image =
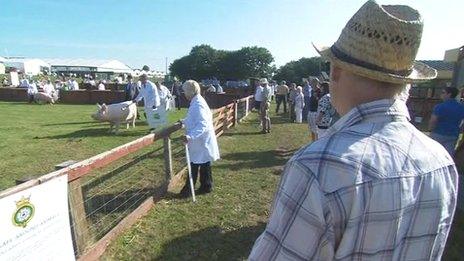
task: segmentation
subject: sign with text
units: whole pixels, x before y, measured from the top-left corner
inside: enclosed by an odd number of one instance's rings
[[[0,199],[0,260],[75,260],[71,235],[68,210],[68,191],[67,176],[62,176],[44,183]]]

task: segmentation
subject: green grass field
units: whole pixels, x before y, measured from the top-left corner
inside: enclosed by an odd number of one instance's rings
[[[127,130],[123,127],[117,135],[107,133],[109,127],[109,123],[98,123],[89,116],[96,111],[96,105],[66,105],[62,104],[48,105],[29,104],[21,102],[0,102],[1,121],[0,130],[0,154],[2,159],[0,163],[0,190],[16,185],[14,180],[28,176],[38,176],[53,171],[56,164],[69,160],[82,160],[131,141],[148,133],[149,128],[143,118],[136,123],[136,128]],[[169,114],[169,121],[173,122],[185,116],[186,109],[178,111],[176,110]]]

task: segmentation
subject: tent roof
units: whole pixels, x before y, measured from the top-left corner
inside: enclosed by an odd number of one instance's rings
[[[93,67],[97,68],[97,71],[105,71],[126,72],[130,72],[133,70],[129,66],[117,60],[113,60],[91,59],[43,59],[47,62],[52,66],[56,66],[79,67]]]

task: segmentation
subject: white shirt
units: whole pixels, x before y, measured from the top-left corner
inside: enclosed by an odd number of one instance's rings
[[[44,92],[50,95],[52,95],[55,90],[54,86],[52,85],[54,84],[48,84],[48,83],[44,85],[43,88]]]
[[[192,98],[186,117],[183,121],[186,129],[186,134],[188,142],[190,161],[196,164],[199,164],[214,161],[220,158],[220,155],[216,137],[213,125],[213,121],[212,112],[204,99],[201,95],[197,95]]]
[[[214,86],[210,86],[207,90],[209,92],[216,92],[216,88]]]
[[[30,83],[32,84],[28,84],[28,88],[27,93],[30,95],[32,95],[38,92],[37,87],[35,83]]]
[[[141,84],[142,86],[139,93],[135,99],[138,102],[142,100],[143,98],[145,108],[151,108],[156,105],[156,107],[160,106],[160,95],[159,97],[158,91],[154,83],[150,82],[152,81],[148,81],[144,84]]]
[[[170,92],[168,88],[166,86],[162,85],[160,85],[160,89],[158,91],[160,98],[160,103],[162,107],[163,105],[165,109],[168,110],[169,108],[169,101],[171,98],[172,97]]]
[[[222,86],[218,85],[217,90],[216,89],[217,93],[223,93],[224,92]]]
[[[105,85],[102,83],[101,82],[98,86],[98,90],[105,90]]]
[[[72,80],[70,83],[72,84],[70,86],[71,90],[79,90],[79,86],[76,80]]]
[[[263,100],[262,95],[263,88],[262,86],[258,86],[256,89],[256,92],[254,97],[255,99],[255,101],[259,101],[259,102]]]

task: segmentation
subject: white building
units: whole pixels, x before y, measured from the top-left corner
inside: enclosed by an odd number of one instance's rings
[[[95,74],[99,73],[106,74],[131,74],[132,70],[129,66],[117,60],[86,59],[43,59],[51,65],[52,72],[69,74],[67,73],[84,74]]]
[[[50,71],[50,64],[49,64],[43,60],[39,59],[23,58],[9,58],[4,61],[4,66],[9,67],[16,68],[18,71],[30,76],[35,75],[41,74],[45,71]]]

